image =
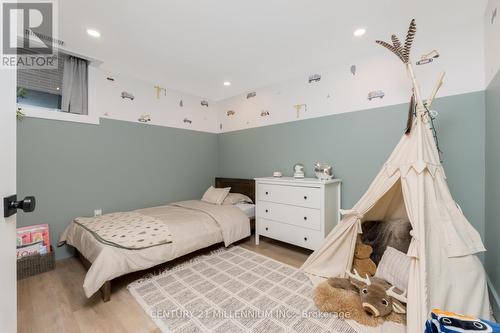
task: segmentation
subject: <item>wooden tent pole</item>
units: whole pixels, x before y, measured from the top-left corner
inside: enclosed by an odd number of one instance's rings
[[[416,126],[418,139],[417,142],[417,155],[418,161],[422,159],[424,155],[423,153],[422,136],[422,120],[420,115],[424,115],[425,107],[421,98],[419,86],[415,76],[410,59],[406,64],[409,75],[412,81],[413,87],[413,91],[417,105],[417,109],[416,113],[417,115],[417,119]]]
[[[408,73],[412,81],[414,94],[417,104],[417,111],[426,109],[425,108],[420,94],[420,89],[412,67],[411,61],[408,61],[407,65],[406,63]]]
[[[429,99],[427,99],[426,104],[427,108],[430,109],[436,95],[443,83],[445,72],[443,72],[439,78]]]

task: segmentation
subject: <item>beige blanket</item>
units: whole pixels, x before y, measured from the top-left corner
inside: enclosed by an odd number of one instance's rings
[[[221,229],[224,242],[226,247],[236,241],[242,239],[241,235],[250,235],[250,226],[248,217],[238,208],[230,205],[219,205],[209,204],[202,201],[193,200],[191,201],[187,201],[175,203],[171,205],[205,213],[212,217],[218,224]],[[240,219],[241,223],[234,223]],[[243,220],[249,222],[244,224]]]
[[[139,250],[129,250],[110,246],[97,241],[93,235],[77,224],[71,223],[60,237],[59,243],[66,243],[77,248],[92,264],[85,278],[83,287],[87,297],[91,296],[107,281],[128,273],[149,268],[211,245],[222,242],[227,246],[234,242],[250,235],[250,226],[248,217],[236,207],[229,205],[214,205],[198,201],[186,201],[164,206],[136,210],[137,213],[153,217],[160,220],[167,225],[172,237],[172,243]]]
[[[134,212],[118,212],[95,217],[83,217],[75,218],[74,223],[78,224],[89,232],[100,242],[108,245],[125,249],[134,250],[143,249],[172,242],[170,232],[167,224],[156,218]]]

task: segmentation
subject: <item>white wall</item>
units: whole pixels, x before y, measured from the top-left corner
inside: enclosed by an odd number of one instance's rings
[[[218,132],[218,127],[216,107],[213,101],[208,101],[209,107],[200,105],[203,98],[175,91],[168,88],[166,94],[162,91],[158,100],[156,93],[155,84],[145,82],[135,78],[125,76],[99,69],[94,69],[93,78],[90,89],[93,89],[94,99],[92,103],[99,117],[135,122],[138,122],[138,118],[143,114],[149,114],[152,118],[149,124],[209,132]],[[124,91],[134,94],[134,100],[124,99],[120,95]],[[183,122],[185,118],[192,120],[191,124]],[[114,82],[107,80],[108,77],[114,78]],[[182,99],[183,107],[179,106]]]
[[[389,33],[387,36],[368,36],[356,41],[357,45],[362,44],[370,51],[347,61],[339,61],[330,67],[317,69],[312,62],[310,73],[262,87],[256,87],[257,97],[248,100],[245,93],[217,102],[209,101],[209,107],[200,106],[202,98],[176,91],[167,87],[167,94],[157,99],[154,86],[159,83],[146,82],[140,79],[121,74],[112,73],[102,68],[90,68],[90,79],[89,116],[85,121],[97,124],[100,117],[136,122],[142,114],[150,114],[152,120],[150,124],[210,132],[224,132],[372,108],[408,102],[410,93],[410,85],[404,66],[398,58],[385,49],[375,44],[374,39],[390,39]],[[434,31],[425,26],[419,27],[412,52],[413,61],[418,60],[421,55],[436,48],[441,56],[430,64],[415,67],[424,96],[428,96],[441,72],[446,71],[445,83],[438,96],[446,96],[483,90],[490,79],[500,66],[500,48],[497,43],[487,42],[500,38],[499,17],[492,26],[474,18],[464,22],[444,23],[442,31]],[[82,121],[82,116],[56,113],[48,114],[42,110],[30,110],[27,115],[74,121]],[[381,90],[386,94],[383,99],[367,100],[367,94],[374,90]],[[308,75],[317,73],[323,75],[320,82],[308,83]],[[302,111],[298,119],[294,105],[307,104],[307,111]],[[122,91],[130,92],[136,97],[133,101],[119,97]],[[490,0],[489,11],[500,0]],[[356,75],[350,73],[350,65],[356,65]],[[268,111],[271,115],[261,118],[261,111]],[[236,115],[229,117],[225,114],[231,109]],[[191,124],[182,122],[185,118],[192,120]],[[492,14],[487,12],[485,16],[487,22]],[[106,77],[113,77],[115,81],[108,81]],[[181,99],[185,107],[178,106]],[[400,38],[405,32],[399,31]]]
[[[237,96],[218,102],[219,112],[219,121],[223,127],[223,132],[261,126],[372,108],[408,102],[410,95],[410,84],[403,64],[395,55],[368,39],[362,43],[370,43],[378,50],[366,56],[362,55],[355,59],[314,72],[306,73],[302,76],[256,89],[257,97],[246,100],[246,94]],[[484,90],[484,36],[482,22],[463,22],[454,30],[455,36],[433,31],[417,31],[415,42],[412,52],[414,63],[423,54],[437,48],[441,56],[428,65],[415,66],[416,74],[420,82],[424,98],[428,96],[432,90],[440,73],[446,71],[445,83],[439,93],[439,97]],[[367,93],[373,90],[383,90],[386,96],[382,99],[367,100]],[[308,76],[315,73],[322,74],[322,81],[308,84]],[[307,104],[307,111],[296,117],[296,111],[292,105]],[[358,67],[356,74],[352,75],[349,68],[354,64]],[[260,117],[262,110],[269,110],[270,116]],[[226,115],[228,110],[235,110],[235,115],[230,117]],[[387,41],[391,36],[377,36]]]
[[[166,94],[162,91],[157,99],[155,84],[142,81],[142,80],[110,72],[94,66],[89,66],[89,107],[88,116],[72,114],[44,108],[29,106],[23,106],[23,112],[30,117],[85,123],[98,125],[100,117],[126,121],[137,122],[141,115],[150,114],[151,121],[143,124],[173,127],[214,133],[219,131],[216,104],[212,101],[208,100],[209,107],[202,106],[201,102],[204,98],[183,93],[167,88]],[[130,93],[134,96],[134,100],[124,99],[120,96],[123,91]],[[191,123],[183,122],[186,117]],[[179,106],[182,99],[183,107]],[[111,82],[108,77],[115,80]]]
[[[370,54],[360,54],[357,58],[322,69],[314,70],[315,66],[311,64],[312,71],[304,75],[256,89],[257,96],[248,100],[245,93],[220,101],[209,101],[209,108],[200,105],[202,98],[179,92],[167,88],[167,94],[157,99],[154,87],[155,83],[148,83],[136,78],[111,73],[99,68],[94,69],[92,83],[95,96],[93,104],[94,114],[100,117],[136,122],[141,114],[150,114],[152,119],[150,124],[211,132],[224,132],[366,109],[408,102],[410,93],[410,83],[407,77],[405,67],[398,58],[385,49],[375,44],[374,38],[389,40],[389,36],[371,36],[355,42],[369,45]],[[429,64],[415,67],[424,96],[428,96],[433,88],[440,73],[446,71],[445,83],[439,92],[439,96],[446,96],[482,90],[485,88],[485,65],[491,57],[499,63],[495,66],[500,66],[500,49],[497,56],[484,51],[484,40],[489,38],[482,23],[474,18],[470,20],[443,26],[443,31],[435,31],[419,26],[412,52],[414,63],[423,54],[435,49],[439,51],[440,57]],[[367,100],[367,93],[373,90],[382,90],[386,94],[383,99]],[[308,83],[308,75],[316,73],[322,74],[321,82]],[[302,111],[298,119],[294,105],[307,103],[307,111]],[[131,92],[135,97],[134,102],[120,97],[121,91]],[[356,65],[356,74],[352,75],[350,71],[351,65]],[[261,118],[261,112],[267,110],[271,115]],[[230,110],[235,111],[235,116],[228,117],[226,113]],[[193,120],[191,124],[183,123],[184,117]],[[113,77],[115,81],[106,80],[107,76]],[[178,105],[182,98],[184,107]]]
[[[499,44],[500,36],[500,0],[489,0],[488,3],[484,18],[485,58],[485,82],[487,87],[500,68],[500,42]],[[492,18],[495,8],[497,11],[496,17],[492,23]]]

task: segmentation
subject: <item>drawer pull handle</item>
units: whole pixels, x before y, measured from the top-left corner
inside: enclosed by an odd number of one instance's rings
[[[304,241],[307,241],[307,237],[304,237]]]
[[[270,193],[266,191],[265,194],[268,195]]]
[[[267,227],[264,229],[267,231],[270,229]]]
[[[307,196],[304,196],[304,200],[307,200]]]
[[[270,211],[267,209],[264,211],[267,213]]]
[[[308,217],[304,216],[304,220],[307,220],[307,218]]]

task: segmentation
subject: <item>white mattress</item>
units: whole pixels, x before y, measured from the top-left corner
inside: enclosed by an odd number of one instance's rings
[[[236,206],[240,209],[251,219],[255,218],[255,204],[245,203],[241,203],[234,206]]]

